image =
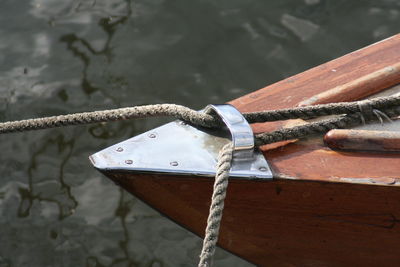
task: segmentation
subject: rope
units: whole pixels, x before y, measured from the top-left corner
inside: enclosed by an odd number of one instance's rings
[[[56,116],[0,123],[0,134],[7,133],[44,129],[72,125],[78,125],[138,118],[168,116],[174,117],[195,125],[209,128],[212,127],[218,127],[222,125],[219,119],[211,114],[202,113],[184,106],[172,104],[157,104],[107,110]],[[243,113],[243,115],[249,123],[254,123],[292,119],[306,119],[315,118],[321,116],[347,114],[363,114],[367,115],[368,110],[390,110],[400,105],[400,94],[388,97],[382,97],[369,100],[319,105],[304,107],[256,112]],[[272,140],[279,140],[283,138],[277,136],[286,135],[289,139],[293,136],[296,126],[291,131],[279,131],[268,135],[277,135],[272,139],[260,138],[268,143]],[[298,128],[301,132],[314,133],[322,133],[321,131],[317,131],[316,128],[325,127],[313,124],[309,124],[303,128]],[[302,133],[296,133],[296,136],[303,137]],[[257,143],[262,146],[262,141],[258,140]],[[326,122],[331,125],[334,121]],[[398,110],[395,115],[399,115]],[[362,116],[361,120],[365,119]],[[344,123],[340,122],[341,126]],[[308,131],[307,127],[311,128]]]
[[[319,133],[323,133],[336,128],[343,128],[368,122],[378,119],[383,123],[383,118],[388,120],[400,114],[400,94],[388,97],[383,97],[367,100],[352,102],[319,105],[286,109],[247,113],[242,114],[249,123],[294,119],[307,119],[330,115],[343,115],[338,117],[294,127],[255,135],[255,142],[257,146],[268,144],[281,141],[300,138]],[[63,126],[84,124],[158,116],[171,116],[195,125],[205,127],[220,127],[222,123],[220,119],[210,114],[201,113],[183,106],[171,104],[158,104],[91,112],[80,113],[42,118],[0,123],[0,134],[58,127]],[[217,242],[228,182],[229,172],[231,165],[233,148],[231,142],[220,151],[212,198],[203,246],[200,258],[199,266],[203,267],[210,266]]]
[[[222,217],[224,206],[224,201],[226,194],[228,183],[229,172],[231,165],[233,150],[232,143],[230,142],[221,149],[219,154],[213,191],[209,214],[205,233],[205,237],[203,243],[202,251],[200,255],[199,267],[207,267],[211,266],[213,256],[215,251],[218,238],[220,225]]]
[[[348,128],[378,120],[383,123],[382,117],[391,122],[391,118],[393,118],[400,115],[400,107],[390,107],[382,110],[372,109],[372,116],[365,117],[366,114],[360,112],[348,114],[337,118],[326,119],[321,121],[293,127],[255,135],[255,142],[256,146],[260,146],[277,142],[307,137],[312,135],[325,133],[332,129]]]
[[[308,136],[327,132],[332,129],[344,128],[357,125],[362,123],[362,116],[356,113],[355,114],[351,114],[337,118],[323,120],[323,121],[311,123],[307,124],[270,132],[258,134],[255,136],[255,140],[256,146],[260,146],[277,142],[307,137]]]
[[[378,110],[400,106],[400,94],[387,97],[380,97],[372,99],[352,102],[347,102],[324,104],[309,106],[275,110],[256,112],[244,113],[243,115],[249,123],[285,120],[292,119],[310,119],[322,116],[346,114],[357,113],[362,113],[367,109]]]
[[[216,127],[221,124],[217,119],[208,114],[201,113],[189,108],[183,106],[172,104],[157,104],[155,105],[148,105],[116,109],[90,112],[77,113],[73,114],[56,116],[8,122],[0,123],[0,133],[6,133],[19,132],[59,127],[61,126],[78,125],[103,122],[132,119],[137,118],[171,116],[177,118],[195,125],[206,127]]]

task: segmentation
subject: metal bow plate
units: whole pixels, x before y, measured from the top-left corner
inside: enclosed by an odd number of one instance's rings
[[[215,112],[227,126],[223,129],[213,130],[193,126],[180,121],[175,121],[154,129],[107,148],[92,155],[90,159],[94,166],[101,171],[116,171],[162,173],[167,174],[184,175],[214,176],[220,149],[232,139],[234,150],[232,166],[229,176],[251,179],[272,179],[272,173],[265,158],[259,151],[254,149],[254,136],[250,126],[240,112],[231,105],[208,105],[203,112]]]

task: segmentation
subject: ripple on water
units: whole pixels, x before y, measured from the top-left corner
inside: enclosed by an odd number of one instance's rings
[[[95,1],[71,0],[30,0],[26,1],[0,1],[0,120],[20,119],[143,104],[172,102],[200,108],[210,103],[221,103],[364,46],[398,32],[400,22],[399,1],[323,1],[319,0],[247,1],[229,1],[99,0]],[[94,266],[195,266],[201,247],[201,240],[122,190],[91,168],[87,157],[94,152],[158,125],[162,121],[153,119],[68,128],[0,136],[0,239],[0,266]],[[251,266],[237,257],[218,249],[215,259],[215,266]]]

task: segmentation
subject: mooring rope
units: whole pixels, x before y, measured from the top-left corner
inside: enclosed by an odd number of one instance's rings
[[[255,142],[256,146],[260,146],[277,142],[307,137],[313,135],[325,133],[333,129],[347,128],[376,121],[384,122],[384,120],[391,121],[391,119],[400,115],[400,106],[390,106],[379,110],[371,108],[370,110],[361,112],[350,113],[346,115],[327,119],[316,122],[308,123],[306,124],[269,132],[262,133],[255,135]]]
[[[352,102],[328,104],[248,113],[242,113],[249,123],[256,123],[292,119],[307,119],[330,115],[340,115],[337,117],[293,127],[255,135],[255,145],[260,146],[281,141],[301,138],[316,134],[324,133],[332,129],[349,127],[377,120],[390,119],[400,115],[400,95]],[[175,104],[157,104],[116,109],[72,114],[0,123],[0,133],[8,133],[84,124],[141,118],[161,116],[171,116],[197,126],[212,128],[219,127],[223,125],[218,117]],[[202,251],[200,257],[199,267],[211,266],[212,258],[216,247],[228,181],[232,157],[232,144],[230,143],[221,150],[218,161],[211,204]]]
[[[200,256],[199,267],[208,267],[212,265],[212,259],[215,251],[218,238],[220,225],[222,217],[224,206],[224,202],[228,185],[229,171],[231,167],[232,158],[233,152],[232,142],[228,142],[220,151],[217,164],[212,196],[205,234],[203,242],[202,250]]]
[[[390,117],[400,115],[400,94],[388,97],[382,97],[369,100],[319,105],[286,109],[262,111],[258,112],[243,113],[243,115],[249,123],[256,123],[281,120],[294,119],[308,119],[322,116],[347,114],[348,115],[333,119],[328,119],[323,121],[285,129],[272,132],[259,134],[254,137],[258,146],[275,142],[305,137],[312,134],[323,133],[336,128],[341,128],[358,125],[357,124],[365,123],[365,118],[372,119],[382,119],[378,113],[386,114]],[[63,126],[76,125],[141,118],[167,116],[174,117],[195,125],[210,128],[219,127],[223,124],[218,117],[191,109],[187,107],[173,104],[156,104],[99,111],[78,113],[72,114],[0,123],[0,134],[5,133],[19,132],[59,127]],[[368,114],[372,111],[379,111],[372,114]]]
[[[255,112],[245,113],[243,115],[249,123],[252,123],[293,119],[310,119],[323,116],[334,115],[358,113],[365,113],[366,110],[380,110],[400,106],[400,93],[395,95],[386,97],[379,97],[365,100],[350,102],[346,102],[323,104],[308,106],[275,110],[271,110]],[[369,107],[366,109],[361,107]]]
[[[0,133],[24,132],[22,131],[45,129],[73,125],[79,125],[95,123],[142,118],[155,117],[170,116],[199,126],[208,127],[214,127],[218,126],[218,121],[212,116],[208,114],[198,112],[184,106],[172,104],[157,104],[153,105],[148,105],[98,111],[78,113],[65,115],[47,117],[0,123]]]

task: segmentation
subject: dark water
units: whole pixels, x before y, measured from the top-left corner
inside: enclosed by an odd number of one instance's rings
[[[84,1],[31,0],[27,1],[0,0],[0,121],[152,103],[172,102],[200,108],[209,103],[221,103],[399,32],[400,20],[400,0],[368,1],[330,0],[253,1],[169,0],[124,1],[120,0]],[[0,266],[193,266],[197,261],[201,245],[200,239],[170,221],[140,201],[121,190],[92,168],[86,157],[98,150],[158,125],[163,121],[152,119],[49,130],[0,136]],[[222,250],[217,250],[215,266],[251,266],[250,264]]]

